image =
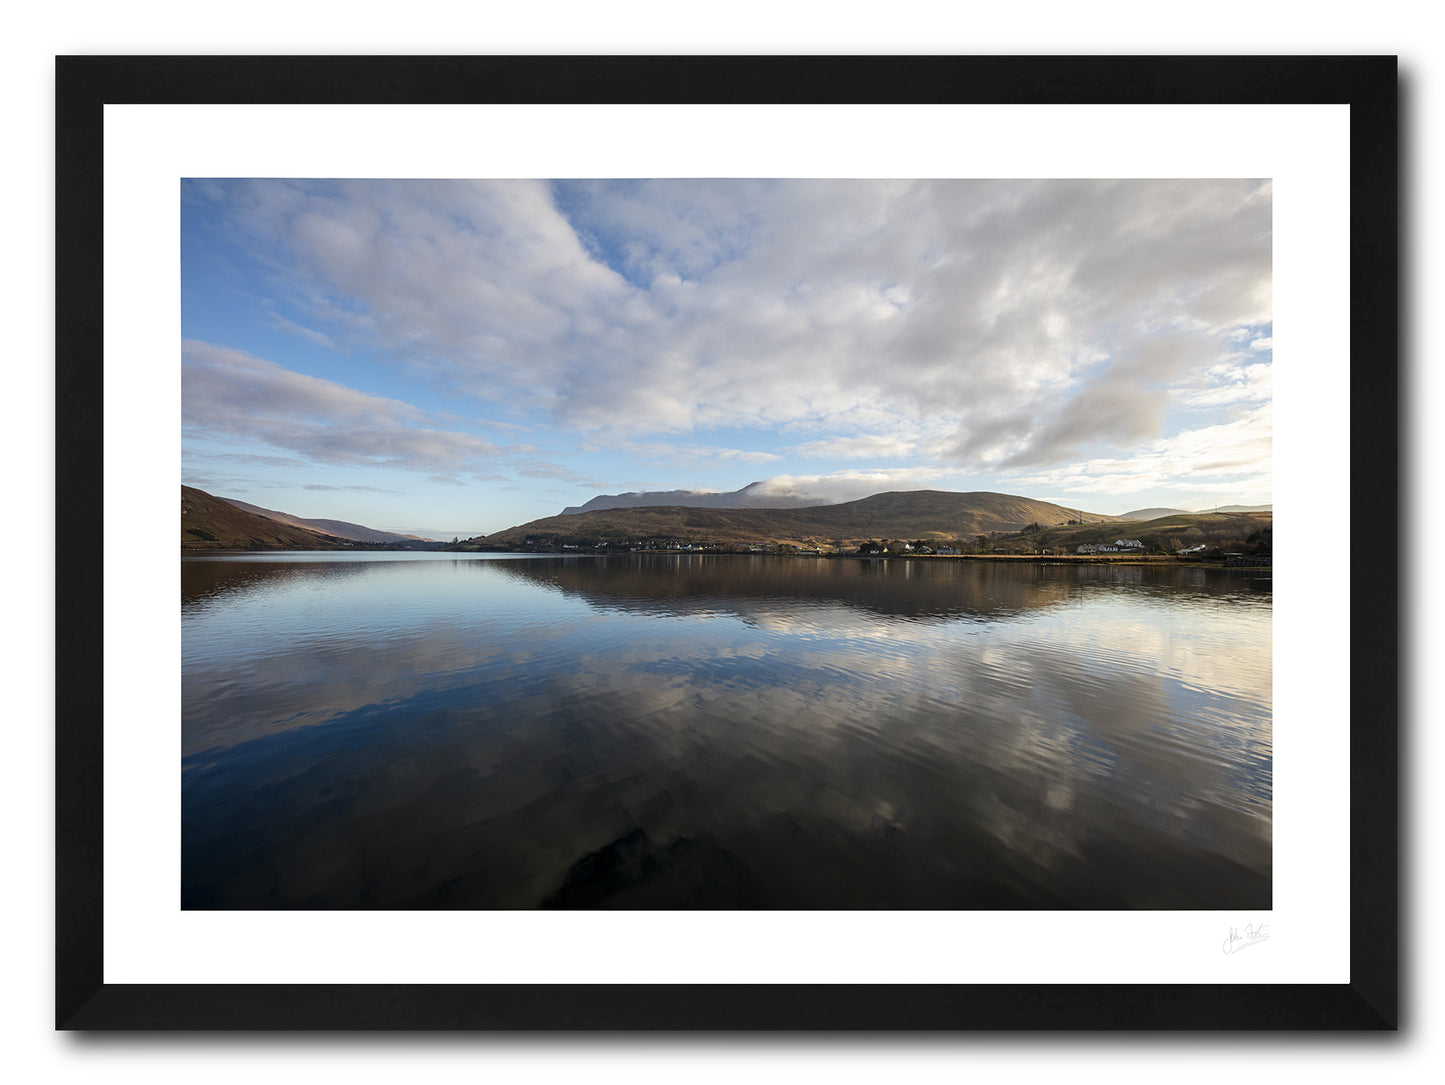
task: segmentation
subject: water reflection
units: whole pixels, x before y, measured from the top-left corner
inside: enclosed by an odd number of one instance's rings
[[[436,555],[425,561],[184,561],[183,905],[191,908],[681,907],[816,908],[1267,908],[1270,900],[1270,617],[1268,581],[1200,570],[647,556],[604,559],[458,559]]]

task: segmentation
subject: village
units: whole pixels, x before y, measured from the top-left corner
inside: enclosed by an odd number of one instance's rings
[[[975,560],[1054,559],[1180,561],[1219,563],[1231,566],[1271,566],[1273,557],[1267,552],[1253,554],[1203,543],[1168,550],[1137,539],[1121,538],[1105,543],[1083,543],[1076,546],[1023,546],[1018,538],[979,536],[970,543],[962,540],[867,540],[855,546],[851,540],[835,539],[830,544],[778,542],[734,544],[696,541],[680,538],[650,538],[585,542],[564,542],[543,536],[528,536],[520,549],[525,552],[570,554],[631,553],[763,555],[812,557],[913,558],[958,558]]]

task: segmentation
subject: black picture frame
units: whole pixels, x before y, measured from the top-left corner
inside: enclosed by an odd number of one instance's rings
[[[103,980],[102,569],[99,561],[68,562],[57,586],[57,659],[66,660],[56,690],[56,1027],[69,1030],[1192,1030],[1388,1030],[1398,1028],[1398,577],[1392,562],[1356,555],[1352,590],[1350,982],[1344,984],[956,985],[738,985],[114,984]],[[834,102],[841,103],[1344,103],[1350,107],[1352,433],[1351,470],[1356,479],[1398,480],[1398,83],[1395,57],[1055,57],[235,57],[62,56],[56,60],[57,352],[57,539],[94,540],[93,510],[102,507],[103,373],[103,106],[108,103]],[[1356,538],[1380,536],[1382,523],[1400,522],[1395,489],[1382,485],[1350,523]]]

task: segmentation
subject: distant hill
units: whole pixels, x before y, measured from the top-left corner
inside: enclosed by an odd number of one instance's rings
[[[646,507],[757,508],[794,508],[831,504],[827,499],[800,493],[783,494],[763,490],[764,482],[755,482],[736,491],[722,492],[680,490],[631,492],[612,495],[599,495],[582,505],[564,508],[561,515],[575,515],[588,512],[625,508]]]
[[[1128,521],[1143,521],[1156,519],[1162,517],[1176,515],[1189,515],[1189,510],[1161,507],[1136,510],[1120,514],[1120,519]]]
[[[1137,510],[1120,514],[1120,519],[1131,521],[1146,521],[1172,516],[1200,515],[1211,513],[1243,513],[1272,512],[1272,504],[1250,506],[1238,505],[1224,505],[1209,509],[1193,510],[1160,507]]]
[[[414,541],[426,541],[417,536],[396,534],[346,522],[326,519],[306,519],[282,512],[265,509],[233,498],[220,498],[237,508],[278,522],[296,527],[306,528],[343,539],[374,543],[398,543]]]
[[[213,550],[220,549],[276,550],[324,550],[349,548],[346,540],[314,530],[289,524],[239,508],[230,502],[195,488],[182,485],[181,490],[181,549]]]
[[[996,544],[1002,548],[1047,549],[1059,547],[1072,554],[1081,543],[1108,544],[1125,537],[1141,541],[1147,550],[1170,553],[1186,547],[1201,544],[1252,553],[1261,545],[1272,539],[1272,511],[1203,513],[1178,512],[1145,521],[1126,521],[1127,527],[1093,525],[1050,527],[1012,539],[1003,539]]]
[[[1028,525],[1058,526],[1080,518],[1093,525],[1120,522],[1118,517],[1078,512],[1049,503],[1022,497],[988,492],[963,493],[923,490],[891,492],[839,504],[776,509],[721,509],[681,506],[642,506],[575,513],[541,519],[486,536],[487,545],[525,545],[527,540],[583,544],[606,540],[621,543],[645,539],[680,539],[702,544],[737,546],[783,542],[801,544],[855,543],[867,539],[965,539],[983,533],[1017,531]]]

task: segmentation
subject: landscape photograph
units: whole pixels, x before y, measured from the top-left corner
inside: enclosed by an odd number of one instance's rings
[[[1273,190],[1269,179],[446,179],[194,177],[179,185],[182,344],[180,904],[184,910],[1265,910],[1273,907]]]

